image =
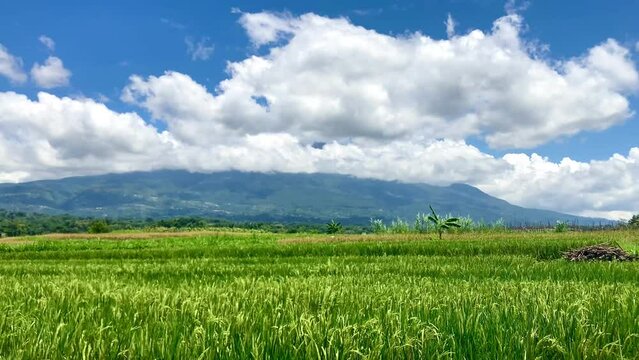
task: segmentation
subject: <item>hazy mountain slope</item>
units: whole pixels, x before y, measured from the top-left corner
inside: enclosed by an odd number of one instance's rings
[[[147,217],[168,217],[186,215],[229,218],[239,220],[322,221],[333,218],[348,222],[366,223],[372,217],[389,219],[399,217],[412,220],[417,212],[426,212],[430,203],[438,212],[472,216],[476,220],[494,221],[502,217],[507,223],[546,223],[561,220],[585,224],[599,221],[548,211],[522,208],[490,196],[471,186],[459,184],[444,187],[421,184],[412,184],[355,178],[348,176],[324,174],[274,174],[231,172],[204,174],[181,171],[157,171],[70,178],[15,184],[0,184],[0,208],[48,213],[66,213],[84,216]]]

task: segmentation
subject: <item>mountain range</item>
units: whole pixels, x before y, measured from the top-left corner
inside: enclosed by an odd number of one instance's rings
[[[472,186],[461,184],[438,186],[356,178],[351,176],[330,174],[257,173],[230,171],[204,174],[177,170],[154,171],[65,178],[56,180],[45,180],[14,184],[0,184],[0,208],[17,211],[96,217],[141,218],[164,218],[180,216],[195,216],[243,221],[321,222],[337,219],[347,224],[367,224],[372,217],[387,220],[399,218],[412,220],[418,212],[428,212],[428,205],[432,205],[438,213],[472,217],[476,220],[491,222],[502,219],[508,224],[516,225],[553,224],[558,220],[587,225],[598,223],[606,220],[580,217],[546,210],[523,208],[491,196]]]

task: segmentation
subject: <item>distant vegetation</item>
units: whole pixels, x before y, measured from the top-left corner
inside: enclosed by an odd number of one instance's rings
[[[20,236],[37,235],[51,233],[102,233],[116,231],[116,232],[136,230],[143,231],[180,231],[213,229],[236,228],[277,233],[325,233],[329,228],[326,224],[318,223],[306,223],[302,224],[269,222],[237,222],[221,219],[208,219],[200,217],[180,217],[164,219],[125,219],[77,217],[69,215],[51,215],[0,210],[0,235],[5,236]],[[343,226],[339,222],[339,232],[350,233],[361,233],[367,231],[366,227],[353,225]]]
[[[631,228],[639,228],[639,215],[635,215],[629,222],[619,221],[615,225],[603,226],[582,226],[572,225],[565,221],[557,221],[554,225],[548,224],[541,224],[534,226],[508,226],[502,219],[492,222],[476,221],[469,217],[452,217],[451,215],[441,216],[437,214],[431,208],[431,214],[418,213],[415,218],[412,224],[402,219],[398,219],[391,221],[389,225],[381,219],[370,219],[370,232],[381,234],[435,233],[441,236],[445,232],[453,233],[484,232],[503,232],[513,230],[530,230],[543,229],[552,230],[558,233],[566,232],[572,230],[622,229]]]
[[[110,232],[110,228],[106,220],[102,219],[98,219],[100,220],[94,220],[89,223],[88,229],[88,233],[97,234],[102,233],[106,233]]]
[[[508,226],[502,219],[492,222],[476,221],[469,217],[453,217],[449,215],[444,216],[434,213],[418,213],[412,223],[400,218],[391,221],[387,223],[382,219],[371,219],[368,226],[352,225],[344,225],[336,219],[324,224],[320,222],[314,223],[244,222],[238,222],[222,219],[209,219],[201,217],[179,217],[163,219],[140,219],[134,218],[124,219],[79,217],[68,215],[51,215],[0,210],[0,236],[25,236],[52,233],[99,233],[129,231],[179,231],[234,228],[280,233],[336,233],[357,234],[366,233],[389,234],[434,233],[434,234],[476,232],[501,232],[513,229],[552,229],[557,232],[564,232],[573,229],[608,229],[634,227],[639,229],[639,215],[635,215],[628,222],[619,222],[615,225],[606,225],[597,227],[579,226],[563,221],[558,221],[554,224],[540,224],[528,227]]]

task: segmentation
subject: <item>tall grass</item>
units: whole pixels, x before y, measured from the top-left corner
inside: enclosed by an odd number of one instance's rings
[[[386,225],[382,219],[370,219],[370,226],[371,232],[378,234],[382,234],[386,233],[391,234],[422,233],[433,233],[437,231],[428,218],[428,214],[418,213],[412,226],[407,222],[399,218],[392,221],[390,225]],[[491,223],[487,223],[483,221],[476,222],[470,217],[459,217],[459,228],[451,228],[448,232],[457,233],[482,232],[504,232],[510,230],[503,219],[499,219]],[[449,214],[443,218],[450,218],[453,216]]]

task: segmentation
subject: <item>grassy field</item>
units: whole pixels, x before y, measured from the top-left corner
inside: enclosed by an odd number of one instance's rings
[[[62,236],[0,240],[0,358],[188,358],[275,359],[298,358],[379,358],[528,359],[639,358],[639,263],[570,263],[560,258],[562,251],[586,245],[613,241],[637,250],[639,232],[527,232],[448,235],[441,241],[428,236],[412,235],[308,236],[234,232],[182,234],[117,234],[77,238]]]

